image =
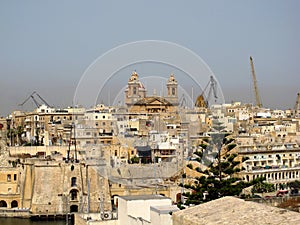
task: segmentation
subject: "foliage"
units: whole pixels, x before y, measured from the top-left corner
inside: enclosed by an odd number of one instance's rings
[[[255,184],[252,189],[252,193],[259,193],[270,192],[274,192],[275,190],[274,184],[267,183],[263,182],[258,182],[260,183]]]
[[[196,170],[198,172],[202,173],[202,171],[200,167],[196,167],[195,171]]]
[[[193,165],[191,164],[187,164],[187,167],[191,169],[193,169]]]
[[[139,163],[139,157],[135,156],[131,158],[130,161],[132,164],[137,163]]]
[[[207,148],[207,145],[202,143],[203,144],[198,145],[202,148],[205,149]]]
[[[236,144],[229,144],[227,147],[229,151],[236,147]]]
[[[288,187],[295,189],[300,189],[300,181],[299,180],[295,180],[295,181],[290,182],[286,185],[288,185]]]
[[[189,194],[184,195],[187,199],[185,203],[186,205],[193,204],[199,204],[219,198],[223,196],[236,196],[240,195],[243,189],[252,185],[263,183],[264,179],[260,178],[256,179],[251,182],[245,182],[237,178],[232,177],[234,173],[240,172],[241,169],[236,167],[241,163],[239,161],[234,161],[238,154],[227,154],[221,157],[219,155],[215,156],[219,159],[217,164],[215,163],[211,164],[203,173],[209,176],[202,176],[199,178],[195,178],[198,180],[192,185],[184,185],[193,191]],[[213,133],[211,136],[210,144],[208,147],[216,146],[220,153],[222,146],[226,145],[228,151],[235,147],[235,144],[230,144],[235,140],[226,138],[228,134],[220,133]],[[272,190],[272,186],[267,185],[264,187],[268,190]],[[202,172],[198,166],[195,171]],[[221,171],[221,177],[220,174],[220,169]]]
[[[249,159],[251,158],[243,156],[242,158],[242,162],[244,162]]]
[[[177,206],[180,210],[186,209],[185,208],[180,201],[179,203],[178,201]]]
[[[202,158],[203,154],[201,151],[200,151],[196,151],[196,152],[193,153],[201,158]]]

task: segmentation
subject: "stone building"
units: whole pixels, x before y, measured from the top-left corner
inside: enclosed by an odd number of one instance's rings
[[[128,82],[127,87],[125,91],[125,102],[128,108],[130,113],[148,114],[157,113],[169,113],[177,111],[178,101],[178,85],[176,80],[173,74],[171,74],[168,80],[167,85],[167,97],[159,96],[146,96],[146,90],[143,84],[139,81],[139,77],[137,73],[133,72]]]
[[[21,196],[20,187],[21,187],[20,180],[20,171],[18,168],[10,167],[6,168],[1,166],[0,171],[0,208],[18,208],[20,205],[21,200]]]
[[[22,163],[17,164],[14,168],[1,168],[0,173],[0,205],[3,209],[16,208],[16,210],[23,209],[27,209],[30,216],[34,216],[38,217],[42,215],[62,215],[73,212],[100,212],[100,210],[111,211],[111,200],[109,192],[109,186],[107,177],[103,176],[106,174],[99,174],[99,165],[95,164],[68,162],[31,159],[27,159]],[[99,208],[101,204],[102,209]]]
[[[298,144],[294,143],[288,143],[284,144],[271,144],[273,145],[263,144],[249,145],[239,146],[238,155],[244,159],[243,167],[246,169],[239,173],[245,181],[250,181],[256,178],[261,177],[266,178],[267,182],[273,183],[277,189],[281,188],[289,182],[294,181],[299,179],[300,171],[300,150]]]

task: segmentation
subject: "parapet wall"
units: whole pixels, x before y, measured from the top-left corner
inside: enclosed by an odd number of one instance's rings
[[[55,152],[60,153],[64,156],[66,156],[68,148],[68,146],[15,146],[7,148],[9,149],[10,156],[18,156],[26,154],[28,154],[32,156],[42,152],[45,153],[46,156],[49,155],[53,154]]]

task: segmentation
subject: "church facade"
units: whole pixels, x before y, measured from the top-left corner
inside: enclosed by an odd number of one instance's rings
[[[139,79],[138,74],[134,71],[128,81],[127,87],[125,91],[125,102],[128,108],[128,111],[132,113],[144,113],[148,114],[155,113],[165,113],[176,112],[178,105],[178,84],[173,74],[171,74],[168,80],[166,85],[167,91],[167,96],[147,96],[147,91],[146,89]]]

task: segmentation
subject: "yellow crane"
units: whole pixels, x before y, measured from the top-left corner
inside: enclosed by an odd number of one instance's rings
[[[295,109],[295,117],[298,117],[299,116],[299,112],[300,100],[300,91],[298,94],[297,92],[297,97],[295,106],[294,111]]]
[[[260,98],[257,84],[256,75],[255,73],[253,60],[251,56],[250,57],[250,61],[252,76],[253,81],[254,85],[255,97],[256,101],[256,105],[261,108],[262,107],[262,103]]]
[[[209,101],[212,95],[216,103],[218,97],[217,94],[217,85],[216,81],[213,76],[210,76],[210,80],[202,92],[197,98],[195,104],[196,107],[205,107],[205,108],[209,107]],[[205,91],[206,91],[208,87],[210,87],[207,95],[205,97]]]

